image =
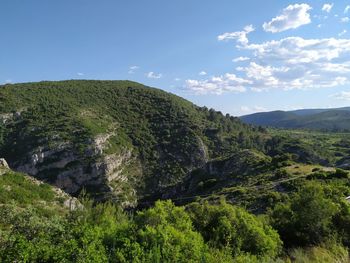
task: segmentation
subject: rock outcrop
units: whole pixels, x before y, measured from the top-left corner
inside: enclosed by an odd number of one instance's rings
[[[0,170],[1,168],[5,169],[9,169],[9,166],[7,162],[4,158],[0,158]]]
[[[109,146],[109,141],[112,136],[118,136],[115,131],[105,134],[101,134],[86,143],[84,155],[77,151],[72,142],[66,141],[57,141],[51,145],[45,144],[38,146],[28,153],[25,157],[14,162],[13,166],[15,170],[28,174],[38,179],[49,183],[76,197],[84,189],[94,198],[99,200],[109,198],[119,202],[123,205],[132,206],[136,204],[137,194],[134,185],[142,173],[141,164],[137,157],[133,153],[133,149],[122,147],[114,153],[108,154],[105,152]],[[133,170],[132,175],[129,170]]]

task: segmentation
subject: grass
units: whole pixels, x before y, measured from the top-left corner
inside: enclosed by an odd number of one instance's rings
[[[328,172],[331,171],[331,172],[336,170],[332,167],[324,167],[319,165],[303,164],[294,164],[286,167],[285,170],[292,175],[307,175],[315,171],[315,170]]]
[[[318,156],[327,161],[330,166],[333,166],[344,157],[348,156],[349,152],[349,143],[350,133],[338,132],[323,132],[299,130],[273,129],[268,129],[272,136],[278,136],[292,140],[296,140],[307,147],[311,148],[315,151]]]
[[[65,196],[54,191],[52,186],[38,181],[30,177],[20,173],[14,172],[10,170],[2,170],[0,177],[0,206],[5,205],[11,204],[15,204],[19,208],[24,208],[33,207],[38,210],[45,214],[60,213],[65,213],[66,209],[62,205],[62,200],[68,198],[68,196]]]

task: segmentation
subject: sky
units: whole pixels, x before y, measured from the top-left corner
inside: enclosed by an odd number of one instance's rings
[[[84,79],[132,80],[176,94],[189,100],[200,106],[204,106],[237,116],[261,111],[350,106],[350,0],[322,1],[246,0],[242,1],[222,0],[211,1],[195,0],[137,0],[62,0],[58,1],[38,0],[0,0],[0,84],[51,80]]]

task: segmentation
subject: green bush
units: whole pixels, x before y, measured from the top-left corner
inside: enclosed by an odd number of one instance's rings
[[[219,248],[229,248],[233,256],[239,255],[244,252],[259,256],[269,256],[274,257],[280,252],[282,244],[276,231],[253,215],[241,208],[230,205],[223,201],[218,205],[211,205],[207,203],[202,204],[196,203],[189,205],[187,209],[188,209],[196,230],[197,230],[202,234],[204,238],[211,246]]]
[[[294,246],[309,246],[318,245],[334,238],[338,239],[344,237],[347,239],[350,230],[346,230],[350,223],[349,210],[349,205],[342,201],[338,201],[339,197],[335,198],[326,195],[324,188],[319,183],[312,181],[303,186],[299,191],[293,194],[289,202],[281,203],[277,204],[270,213],[271,222],[274,228],[277,229],[284,243],[287,247]],[[342,202],[341,207],[339,202]]]
[[[206,247],[203,240],[202,236],[193,230],[192,222],[189,216],[183,207],[176,207],[171,201],[158,201],[153,208],[138,213],[135,219],[139,229],[138,234],[139,241],[145,250],[152,251],[158,251],[159,255],[159,262],[199,262],[204,255]]]

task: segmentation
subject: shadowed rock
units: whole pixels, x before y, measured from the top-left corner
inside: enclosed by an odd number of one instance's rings
[[[4,168],[9,169],[9,166],[7,162],[4,158],[0,158],[0,168]]]

